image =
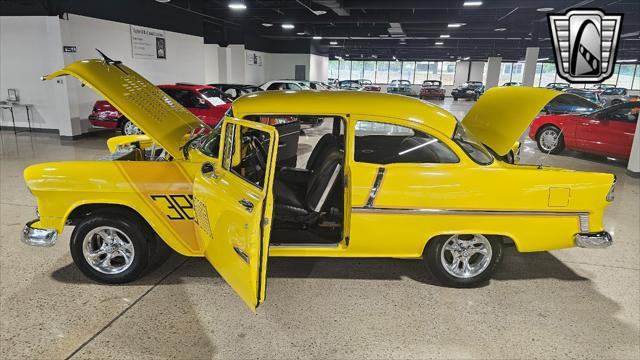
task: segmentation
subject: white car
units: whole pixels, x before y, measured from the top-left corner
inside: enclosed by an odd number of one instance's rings
[[[309,90],[310,88],[307,81],[289,80],[274,80],[265,83],[259,86],[262,89],[266,91],[271,90]]]

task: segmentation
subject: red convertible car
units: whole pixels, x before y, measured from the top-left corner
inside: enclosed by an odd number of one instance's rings
[[[629,159],[640,108],[640,102],[627,102],[587,114],[542,115],[536,118],[531,125],[529,133],[530,138],[536,141],[540,150],[554,154],[561,152],[565,148],[621,159]]]
[[[208,125],[214,126],[222,119],[224,115],[231,106],[231,100],[220,90],[212,86],[178,83],[174,85],[158,85],[158,87]],[[138,134],[141,131],[105,100],[98,100],[95,104],[91,113],[88,118],[92,126],[106,128],[121,129],[122,133],[126,135]]]

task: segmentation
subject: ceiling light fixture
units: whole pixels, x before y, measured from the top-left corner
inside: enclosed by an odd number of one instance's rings
[[[446,34],[442,34],[444,35],[441,35],[438,37],[443,38],[450,38],[450,35]]]
[[[237,0],[233,0],[229,2],[228,7],[233,10],[246,10],[247,8],[247,7],[244,3],[244,2]]]
[[[315,15],[317,16],[326,14],[327,12],[328,11],[320,10],[314,10],[299,0],[296,0],[297,4],[298,3],[307,9]]]
[[[443,42],[439,41],[434,43],[436,44],[434,45],[443,45]]]
[[[156,2],[161,3],[167,3],[171,1],[172,0],[155,0]]]
[[[451,28],[458,28],[467,24],[463,23],[451,23],[446,27]]]
[[[349,57],[349,54],[345,54],[345,57]]]
[[[262,23],[262,26],[267,27],[271,27],[274,25],[270,23]]]
[[[322,40],[322,37],[320,36],[313,36],[313,38],[312,36],[313,40]]]
[[[465,57],[461,60],[468,60],[471,58],[469,57]]]
[[[537,8],[536,11],[541,12],[549,12],[554,10],[554,8],[550,7],[544,7],[540,8]]]
[[[338,45],[338,42],[336,41],[330,41],[330,45]]]
[[[300,36],[306,35],[306,32],[297,32],[296,34]]]
[[[539,61],[545,61],[550,59],[547,57],[543,58],[536,59]]]
[[[482,1],[465,1],[463,4],[463,6],[478,6],[482,5]]]
[[[494,31],[500,32],[508,30],[505,28],[495,28]]]
[[[281,27],[284,29],[293,29],[296,27],[292,24],[284,23],[286,24],[281,24]]]
[[[625,63],[629,63],[638,62],[638,59],[621,59],[616,62]]]

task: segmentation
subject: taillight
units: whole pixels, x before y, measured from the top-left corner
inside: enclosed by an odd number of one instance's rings
[[[617,178],[614,174],[614,179],[610,189],[606,197],[606,200],[609,202],[613,201],[615,197],[615,195],[614,193],[617,180]]]

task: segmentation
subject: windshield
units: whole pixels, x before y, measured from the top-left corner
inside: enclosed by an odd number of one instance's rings
[[[217,106],[225,104],[229,102],[222,92],[217,89],[209,88],[205,88],[200,90],[199,89],[200,94],[206,98],[212,105]]]
[[[493,157],[485,147],[460,123],[459,123],[454,134],[453,139],[465,152],[472,160],[481,165],[490,165],[493,161]]]
[[[207,156],[217,158],[219,150],[219,144],[220,137],[223,121],[220,121],[209,134],[205,136],[199,140],[199,145],[196,145],[201,152]]]

